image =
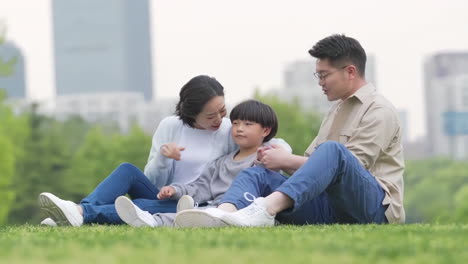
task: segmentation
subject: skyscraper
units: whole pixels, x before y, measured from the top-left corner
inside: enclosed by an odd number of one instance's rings
[[[13,62],[12,72],[4,76],[0,74],[0,89],[3,89],[6,93],[8,98],[13,99],[21,99],[25,98],[26,93],[25,78],[25,65],[23,56],[19,48],[13,43],[9,42],[6,42],[0,45],[0,57],[3,61],[5,63]]]
[[[426,102],[428,145],[429,152],[434,156],[445,156],[460,159],[468,158],[468,53],[440,53],[432,56],[425,61],[425,80]]]
[[[55,60],[56,92],[58,96],[67,95],[89,93],[122,92],[141,92],[147,102],[153,98],[152,77],[149,0],[140,0],[136,1],[128,0],[52,0]]]

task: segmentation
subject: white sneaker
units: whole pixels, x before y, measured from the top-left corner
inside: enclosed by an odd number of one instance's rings
[[[188,195],[184,195],[178,200],[177,207],[177,213],[182,211],[185,210],[193,209],[198,206],[197,205],[192,197]]]
[[[56,227],[57,225],[55,221],[51,218],[46,218],[39,224],[52,227]]]
[[[224,214],[221,219],[226,223],[230,225],[237,226],[274,226],[275,222],[275,216],[270,215],[267,211],[265,203],[265,198],[261,197],[260,198],[256,198],[252,204],[238,211],[231,213]]]
[[[130,199],[125,196],[119,196],[115,202],[115,207],[118,214],[121,219],[126,223],[131,226],[136,227],[154,227],[159,226],[157,222],[149,212],[142,210],[133,203]]]
[[[193,209],[185,210],[177,214],[173,224],[177,227],[223,227],[228,225],[221,218],[226,212],[220,209],[216,208],[208,208],[204,210],[197,209]]]
[[[77,227],[83,225],[83,217],[79,211],[77,206],[78,205],[70,201],[63,200],[54,195],[46,192],[39,195],[39,203],[41,207],[52,220],[59,226],[73,226]]]

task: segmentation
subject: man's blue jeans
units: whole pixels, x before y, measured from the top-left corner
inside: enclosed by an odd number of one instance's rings
[[[385,194],[375,178],[362,166],[354,155],[343,145],[333,141],[327,141],[317,147],[316,151],[309,157],[305,164],[298,169],[289,179],[277,172],[258,166],[244,170],[237,176],[229,189],[223,197],[221,203],[231,203],[239,209],[246,207],[251,203],[248,193],[256,197],[265,197],[275,191],[283,192],[295,202],[293,207],[278,214],[276,219],[283,223],[294,224],[320,224],[343,223],[387,223],[385,212],[387,205],[382,204]]]
[[[132,198],[134,203],[140,208],[153,214],[158,213],[175,213],[176,209],[177,201],[171,200],[158,200],[156,196],[159,191],[148,179],[140,169],[129,163],[123,163],[96,187],[94,191],[81,201],[80,205],[83,207],[84,219],[84,223],[115,224],[122,224],[123,222],[117,214],[114,203],[117,197],[128,194]]]

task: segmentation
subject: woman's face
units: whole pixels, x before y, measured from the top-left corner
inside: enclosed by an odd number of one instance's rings
[[[226,116],[226,111],[224,99],[224,96],[215,96],[205,104],[201,112],[196,116],[195,121],[194,127],[199,129],[203,129],[215,131],[219,128],[222,122],[222,118]]]

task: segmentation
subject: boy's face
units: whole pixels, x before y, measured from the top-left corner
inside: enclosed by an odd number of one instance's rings
[[[255,122],[242,120],[232,120],[232,135],[235,142],[241,148],[257,148],[262,145],[264,138],[269,135],[271,128],[264,128],[259,124]]]

